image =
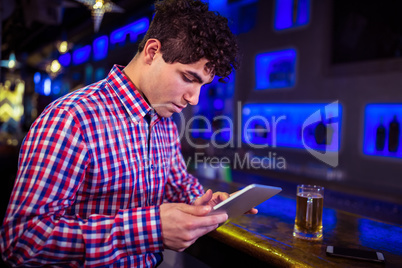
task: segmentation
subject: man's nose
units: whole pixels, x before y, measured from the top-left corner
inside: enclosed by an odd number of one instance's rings
[[[199,101],[199,97],[201,88],[201,86],[198,86],[188,92],[184,97],[188,104],[193,105],[197,105]]]

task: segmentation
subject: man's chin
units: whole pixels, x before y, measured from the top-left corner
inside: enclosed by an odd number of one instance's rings
[[[159,110],[155,109],[157,114],[162,117],[163,117],[167,118],[172,116],[174,112],[172,112],[167,110],[163,110],[157,111]]]

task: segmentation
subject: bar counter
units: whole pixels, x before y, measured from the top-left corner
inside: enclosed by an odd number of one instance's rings
[[[402,267],[402,227],[397,224],[387,223],[350,213],[342,210],[329,208],[324,205],[323,216],[323,241],[313,242],[298,239],[293,237],[293,229],[296,210],[296,199],[279,194],[273,197],[257,207],[260,212],[256,215],[246,215],[227,223],[216,230],[201,238],[191,247],[185,251],[212,267]],[[385,263],[379,263],[327,256],[325,252],[328,245],[379,251],[383,253],[385,258]],[[226,183],[207,180],[200,180],[206,189],[210,188],[217,191],[233,192],[244,186],[236,183]]]

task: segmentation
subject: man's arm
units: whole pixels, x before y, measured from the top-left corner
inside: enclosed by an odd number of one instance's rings
[[[171,168],[165,188],[165,197],[166,201],[171,202],[178,202],[190,204],[194,202],[198,198],[204,194],[204,191],[202,186],[199,182],[197,178],[188,173],[186,165],[183,156],[181,152],[181,146],[179,137],[176,125],[172,121],[173,127],[174,138],[173,136],[174,147],[175,147],[173,156],[170,160],[170,164]]]
[[[58,264],[66,263],[72,266],[90,266],[111,264],[121,257],[129,255],[143,254],[162,251],[163,246],[159,207],[152,207],[133,209],[120,209],[116,215],[92,215],[85,219],[77,215],[66,215],[64,211],[75,202],[76,194],[86,175],[86,169],[89,161],[87,148],[81,132],[80,124],[65,109],[50,110],[35,123],[24,141],[21,150],[18,175],[0,234],[0,244],[3,258],[15,266]],[[149,262],[153,261],[151,256]]]

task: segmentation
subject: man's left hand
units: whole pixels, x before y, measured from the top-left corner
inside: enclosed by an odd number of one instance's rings
[[[208,189],[205,194],[197,199],[194,203],[194,205],[209,205],[213,207],[223,201],[230,197],[232,195],[236,193],[236,192],[229,195],[228,193],[224,192],[217,192],[213,193],[211,189]],[[254,208],[253,208],[244,214],[257,214],[258,210]]]

